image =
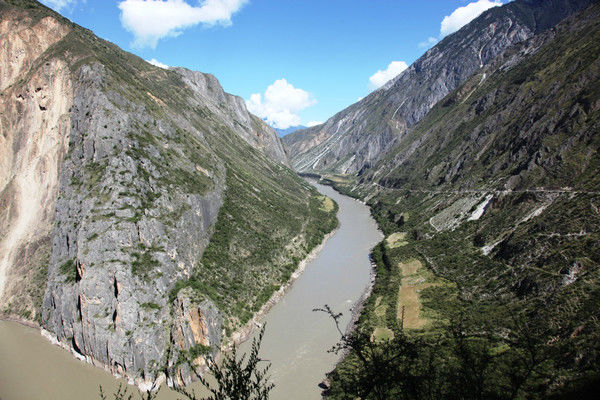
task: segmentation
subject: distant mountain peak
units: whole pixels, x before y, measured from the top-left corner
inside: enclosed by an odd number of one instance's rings
[[[299,130],[306,129],[307,127],[305,126],[300,125],[296,126],[292,126],[284,129],[277,128],[274,128],[280,138]]]

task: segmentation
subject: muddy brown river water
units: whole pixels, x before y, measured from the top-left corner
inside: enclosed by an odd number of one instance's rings
[[[339,205],[340,228],[326,243],[315,259],[310,262],[279,303],[272,307],[263,319],[267,326],[261,349],[261,358],[272,361],[271,379],[276,385],[271,394],[271,400],[308,400],[321,398],[318,384],[333,367],[339,356],[326,352],[339,338],[333,322],[326,314],[313,312],[314,308],[329,304],[335,311],[344,313],[341,326],[346,327],[350,320],[350,309],[359,299],[369,284],[371,268],[368,256],[371,248],[383,238],[366,206],[355,200],[336,192],[328,186],[314,184],[320,192],[334,199]],[[123,380],[116,379],[104,371],[73,358],[70,353],[52,344],[40,335],[38,331],[12,322],[0,321],[0,400],[22,400],[55,399],[68,400],[99,399],[97,386],[102,385],[106,392],[112,392]],[[167,388],[162,388],[157,400],[169,400],[179,398],[175,393]],[[249,341],[241,345],[240,351],[247,351],[251,345]],[[198,384],[191,385],[198,390]]]

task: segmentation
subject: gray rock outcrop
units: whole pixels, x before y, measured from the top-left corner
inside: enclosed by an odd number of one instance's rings
[[[170,121],[152,119],[144,108],[113,93],[102,90],[107,73],[101,64],[80,68],[74,90],[69,141],[69,153],[61,165],[59,197],[56,208],[48,286],[43,307],[43,324],[61,341],[71,341],[73,349],[95,363],[108,366],[112,372],[143,371],[141,379],[151,381],[157,379],[169,346],[171,319],[168,293],[177,280],[189,276],[207,244],[222,201],[224,182],[223,165],[213,164],[211,170],[199,167],[184,158],[171,161],[190,174],[207,175],[210,181],[204,194],[182,193],[164,182],[171,181],[175,164],[165,168],[158,160],[185,150],[172,142],[177,126]],[[152,144],[142,145],[139,139],[130,133],[152,125]],[[190,132],[200,139],[202,132]]]

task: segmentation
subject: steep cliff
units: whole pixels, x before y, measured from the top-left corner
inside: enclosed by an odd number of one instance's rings
[[[546,1],[516,0],[503,6],[490,9],[455,33],[447,37],[428,51],[404,72],[357,103],[338,113],[321,125],[287,135],[282,139],[289,152],[292,166],[299,172],[320,172],[353,173],[360,171],[363,167],[371,165],[384,154],[441,99],[507,48],[553,26],[572,13],[590,4],[591,0],[550,0]]]
[[[273,130],[258,118],[249,113],[242,98],[224,92],[217,79],[212,75],[180,68],[171,68],[182,76],[184,82],[193,90],[198,102],[208,105],[213,113],[228,121],[236,121],[236,125],[230,127],[237,129],[236,132],[254,148],[258,149],[271,158],[285,165],[289,165],[281,140],[272,134]]]
[[[10,13],[3,7],[3,16],[0,26],[0,88],[2,92],[0,99],[0,201],[1,207],[0,226],[0,296],[5,306],[15,295],[14,306],[27,317],[38,319],[45,283],[46,267],[36,268],[47,264],[50,251],[50,240],[55,203],[58,192],[60,164],[68,146],[69,118],[68,114],[73,101],[73,84],[67,62],[59,59],[49,60],[47,64],[33,66],[44,52],[67,35],[71,28],[50,17],[41,17],[36,20],[21,18],[19,14]]]
[[[335,224],[335,215],[320,210],[321,198],[315,190],[289,170],[281,143],[274,131],[248,112],[242,99],[225,93],[214,76],[178,68],[166,70],[151,65],[65,19],[33,0],[0,1],[0,151],[2,167],[0,174],[0,304],[3,314],[39,322],[49,336],[90,362],[135,380],[140,385],[148,388],[165,380],[177,386],[191,382],[201,370],[204,355],[217,352],[224,339],[247,321],[289,277],[299,261]]]

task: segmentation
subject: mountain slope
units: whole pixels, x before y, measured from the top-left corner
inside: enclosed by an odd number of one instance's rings
[[[331,178],[337,187],[367,201],[388,239],[377,249],[378,275],[372,295],[360,319],[358,331],[375,337],[386,328],[402,347],[408,343],[413,352],[405,352],[391,368],[405,374],[387,388],[398,398],[462,398],[588,398],[600,381],[598,307],[600,300],[600,176],[600,57],[600,6],[595,5],[552,29],[508,49],[440,102],[377,164],[355,177]],[[350,386],[364,371],[353,354],[333,372],[332,398],[347,398],[355,394]]]
[[[372,164],[416,123],[441,99],[507,48],[555,25],[567,16],[591,3],[591,0],[551,0],[545,1],[517,0],[500,7],[492,8],[455,33],[447,37],[428,51],[404,72],[359,102],[338,113],[322,125],[293,133],[284,137],[283,141],[288,150],[293,168],[301,172],[321,172],[354,173]]]
[[[32,0],[0,1],[0,131],[0,205],[0,289],[1,313],[40,323],[48,335],[83,358],[114,373],[127,375],[145,388],[166,380],[179,386],[195,378],[207,353],[216,353],[225,337],[243,326],[281,284],[285,283],[299,262],[336,225],[335,212],[324,212],[320,195],[286,166],[287,159],[275,132],[247,110],[242,99],[225,93],[214,76],[178,68],[171,70],[159,69],[103,40]]]

